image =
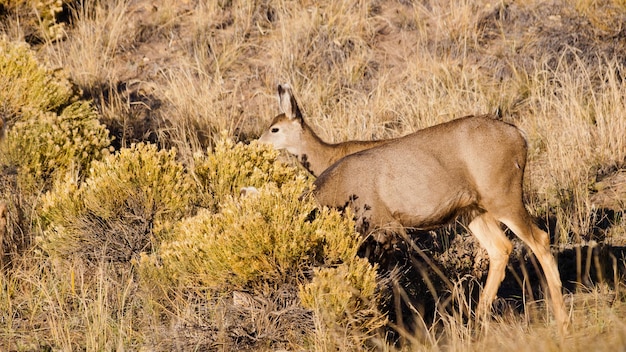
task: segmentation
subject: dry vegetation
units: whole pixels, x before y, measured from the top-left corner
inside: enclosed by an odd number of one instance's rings
[[[292,1],[266,0],[167,1],[95,0],[0,0],[0,115],[5,123],[0,151],[0,350],[363,350],[610,351],[626,349],[626,303],[624,279],[626,260],[626,3],[622,0],[537,1],[390,0]],[[350,219],[328,210],[316,210],[312,199],[299,197],[312,182],[302,170],[286,163],[277,153],[251,143],[278,111],[274,89],[281,82],[291,82],[308,122],[328,141],[395,137],[460,116],[495,112],[524,129],[531,147],[525,189],[530,212],[551,231],[573,324],[568,335],[559,337],[543,300],[542,283],[533,258],[518,243],[492,321],[480,323],[469,316],[486,269],[484,255],[461,225],[415,237],[414,247],[383,257],[364,259],[361,252],[368,247],[355,234]],[[260,194],[240,197],[239,188],[257,186]]]

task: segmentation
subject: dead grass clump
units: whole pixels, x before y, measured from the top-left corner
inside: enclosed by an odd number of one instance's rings
[[[118,153],[92,164],[88,177],[81,183],[71,174],[64,180],[57,183],[52,191],[45,195],[40,216],[43,229],[43,236],[40,244],[46,253],[63,257],[77,256],[93,261],[127,262],[137,257],[140,252],[149,252],[158,242],[164,238],[172,223],[187,215],[195,195],[195,186],[181,164],[175,160],[176,155],[174,150],[157,150],[155,145],[139,144],[122,150]]]
[[[538,75],[534,82],[532,92],[527,101],[534,118],[525,117],[522,126],[530,136],[530,165],[528,169],[532,188],[536,191],[532,198],[538,204],[534,208],[542,217],[551,212],[556,214],[560,241],[564,243],[587,238],[595,225],[591,216],[599,204],[591,201],[594,184],[609,174],[626,166],[626,144],[623,135],[626,125],[621,117],[626,111],[626,101],[623,96],[624,82],[622,75],[615,73],[623,70],[622,64],[612,61],[606,63],[600,71],[601,75],[587,69],[583,63],[563,64],[554,71]]]
[[[67,34],[76,39],[68,43],[50,57],[55,63],[67,69],[72,75],[74,83],[92,96],[97,97],[99,87],[117,86],[119,74],[125,72],[118,68],[115,59],[121,56],[124,51],[129,49],[136,39],[136,29],[130,20],[129,3],[125,0],[99,1],[82,3],[72,10],[72,25]]]
[[[0,327],[0,348],[7,350],[48,350],[52,349],[71,350],[113,350],[122,347],[129,348],[138,348],[143,341],[142,334],[137,333],[141,326],[137,307],[141,307],[141,297],[135,294],[137,285],[133,278],[133,272],[114,270],[112,263],[101,263],[96,267],[89,267],[79,260],[60,262],[31,251],[16,259],[11,271],[7,273],[0,273],[0,318],[3,322]]]
[[[374,34],[374,28],[371,23],[372,17],[370,4],[358,1],[343,1],[341,2],[330,2],[318,7],[302,7],[295,10],[283,9],[285,14],[284,25],[279,28],[284,35],[282,36],[290,41],[275,43],[284,46],[276,51],[281,56],[280,60],[282,72],[310,72],[319,70],[327,75],[338,74],[340,78],[335,86],[326,87],[331,89],[352,88],[362,83],[362,79],[369,73],[369,58],[371,54],[369,43]],[[291,77],[294,84],[301,82],[301,77]]]
[[[570,313],[572,324],[569,335],[562,337],[556,336],[554,330],[550,327],[529,321],[529,317],[545,318],[545,311],[542,303],[525,305],[525,310],[522,315],[508,314],[487,322],[482,327],[481,331],[473,330],[459,320],[448,316],[441,316],[445,329],[439,333],[432,331],[431,341],[436,343],[430,346],[431,350],[452,349],[459,351],[553,351],[557,350],[578,351],[584,352],[590,348],[600,351],[622,350],[626,344],[624,332],[626,328],[623,316],[624,306],[622,298],[616,297],[604,284],[596,287],[572,297],[577,302],[570,302],[573,306]]]
[[[196,152],[211,148],[221,139],[220,135],[223,131],[236,136],[242,132],[243,120],[243,112],[240,100],[245,95],[251,94],[244,89],[224,86],[220,82],[221,78],[216,78],[201,69],[194,67],[183,67],[169,70],[163,74],[167,84],[160,88],[160,94],[164,97],[163,104],[158,115],[170,128],[160,130],[161,140],[170,142],[189,158]],[[180,118],[171,119],[172,115]],[[201,100],[203,104],[196,104]]]

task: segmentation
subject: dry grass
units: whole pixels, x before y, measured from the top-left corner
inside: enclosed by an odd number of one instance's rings
[[[482,327],[444,306],[432,316],[422,317],[427,323],[424,329],[369,341],[364,346],[386,350],[474,351],[529,350],[618,350],[626,347],[626,326],[623,287],[625,229],[623,200],[615,202],[626,186],[621,175],[626,167],[626,26],[626,2],[619,0],[537,1],[472,1],[456,0],[411,2],[395,0],[288,1],[163,1],[100,0],[96,1],[63,1],[66,10],[53,20],[63,24],[50,35],[50,15],[44,21],[27,1],[0,1],[3,8],[1,34],[12,41],[30,40],[40,60],[52,68],[63,68],[87,99],[92,99],[119,148],[141,140],[177,147],[177,155],[185,165],[193,164],[194,156],[213,146],[222,131],[244,142],[256,138],[278,111],[274,90],[278,83],[291,82],[307,120],[326,141],[395,137],[459,116],[497,111],[526,132],[531,150],[526,182],[530,212],[548,223],[563,262],[585,261],[570,248],[585,245],[591,240],[613,245],[612,257],[598,259],[611,274],[594,286],[597,275],[583,285],[567,283],[573,325],[569,336],[557,337],[546,308],[526,302],[532,292],[516,298],[525,309],[507,311]],[[294,298],[274,287],[238,306],[232,296],[207,301],[202,286],[182,295],[161,287],[157,293],[143,288],[134,267],[121,268],[104,262],[94,268],[81,262],[57,263],[37,252],[33,239],[23,240],[0,275],[0,346],[9,350],[135,350],[226,350],[230,348],[324,350],[325,343],[315,340],[310,312],[300,309]],[[37,226],[30,216],[40,204],[36,195],[25,212],[9,205],[10,235],[37,237]],[[575,267],[560,266],[566,278],[581,276]],[[472,295],[462,287],[456,304],[472,306],[461,298]],[[13,205],[18,195],[2,192],[3,200]],[[390,341],[399,336],[410,344],[391,346]],[[228,314],[244,317],[240,326]],[[299,324],[303,331],[282,332]]]

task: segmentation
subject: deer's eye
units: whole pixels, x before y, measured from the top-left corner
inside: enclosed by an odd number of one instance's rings
[[[279,128],[275,127],[273,128],[271,128],[271,132],[273,133],[277,133],[279,130]]]

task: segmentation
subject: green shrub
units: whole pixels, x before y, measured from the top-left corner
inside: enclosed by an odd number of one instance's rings
[[[17,170],[20,187],[32,192],[36,192],[47,189],[54,180],[55,173],[64,174],[71,169],[80,173],[88,169],[92,160],[99,159],[108,152],[111,142],[108,131],[98,120],[98,114],[88,102],[79,100],[74,88],[63,70],[51,71],[39,64],[27,45],[11,43],[0,39],[0,112],[7,127],[6,135],[2,143],[0,161],[3,165]]]
[[[152,293],[163,292],[168,295],[162,302],[171,302],[172,297],[197,297],[198,292],[208,293],[206,305],[216,304],[217,297],[241,296],[241,292],[247,292],[264,302],[267,287],[292,287],[294,297],[299,294],[303,307],[312,311],[314,316],[304,314],[297,318],[316,322],[316,343],[331,348],[340,345],[351,348],[365,343],[386,321],[386,317],[377,308],[378,301],[376,271],[366,260],[356,257],[361,241],[360,235],[356,233],[350,215],[325,208],[319,209],[313,198],[307,194],[312,182],[305,174],[276,160],[277,153],[257,144],[245,145],[222,140],[208,156],[196,156],[196,171],[205,189],[210,191],[209,202],[214,208],[201,210],[195,216],[184,219],[175,226],[169,239],[165,240],[153,254],[142,254],[139,267],[144,289]],[[258,194],[239,196],[239,187],[251,185],[257,187]],[[241,306],[219,308],[240,312]],[[245,319],[255,320],[254,315]],[[324,341],[325,336],[332,340]]]
[[[387,322],[386,316],[378,310],[378,301],[376,268],[369,264],[368,260],[361,258],[354,258],[350,262],[339,265],[335,267],[316,269],[313,281],[301,287],[300,296],[303,306],[310,309],[314,312],[316,331],[316,344],[319,350],[342,350],[366,343],[368,339],[377,334],[377,330],[383,327]]]
[[[183,165],[176,161],[176,151],[158,150],[155,145],[137,144],[93,163],[88,176],[81,185],[75,176],[57,183],[52,191],[45,195],[40,219],[44,232],[39,244],[48,254],[65,256],[78,255],[91,260],[98,260],[102,259],[125,262],[137,257],[138,253],[149,250],[165,236],[171,225],[186,215],[195,196],[196,186],[184,169]]]
[[[97,160],[108,154],[110,143],[108,130],[99,121],[96,113],[88,102],[78,101],[64,108],[60,114],[33,110],[25,113],[23,119],[15,124],[6,134],[4,142],[2,159],[4,164],[17,167],[20,182],[24,188],[40,188],[52,183],[55,172],[63,174],[71,170],[75,170],[82,174],[86,170],[88,170],[92,160]]]
[[[0,112],[5,120],[21,120],[20,116],[24,113],[30,111],[60,112],[60,109],[76,100],[76,93],[64,70],[50,70],[44,67],[37,61],[29,47],[23,43],[13,43],[0,38]]]
[[[253,287],[269,282],[289,282],[294,278],[303,278],[303,269],[311,267],[315,264],[343,262],[353,256],[358,244],[358,235],[353,231],[353,222],[341,217],[336,211],[323,210],[311,218],[316,206],[311,199],[299,199],[309,182],[303,177],[298,177],[279,188],[272,182],[259,189],[259,194],[240,198],[230,197],[221,205],[221,211],[217,213],[202,211],[194,217],[186,219],[175,228],[173,239],[162,244],[157,258],[144,257],[144,264],[153,266],[158,260],[162,277],[183,286],[202,286],[221,291],[236,290]]]
[[[259,144],[254,141],[248,145],[236,143],[223,135],[216,143],[214,149],[205,154],[195,156],[194,165],[194,172],[203,189],[204,196],[202,202],[203,206],[215,212],[219,210],[220,203],[229,196],[238,195],[242,187],[254,187],[259,188],[268,183],[275,183],[278,188],[284,183],[293,179],[297,173],[296,168],[287,166],[283,163],[277,162],[278,152],[264,145]]]

